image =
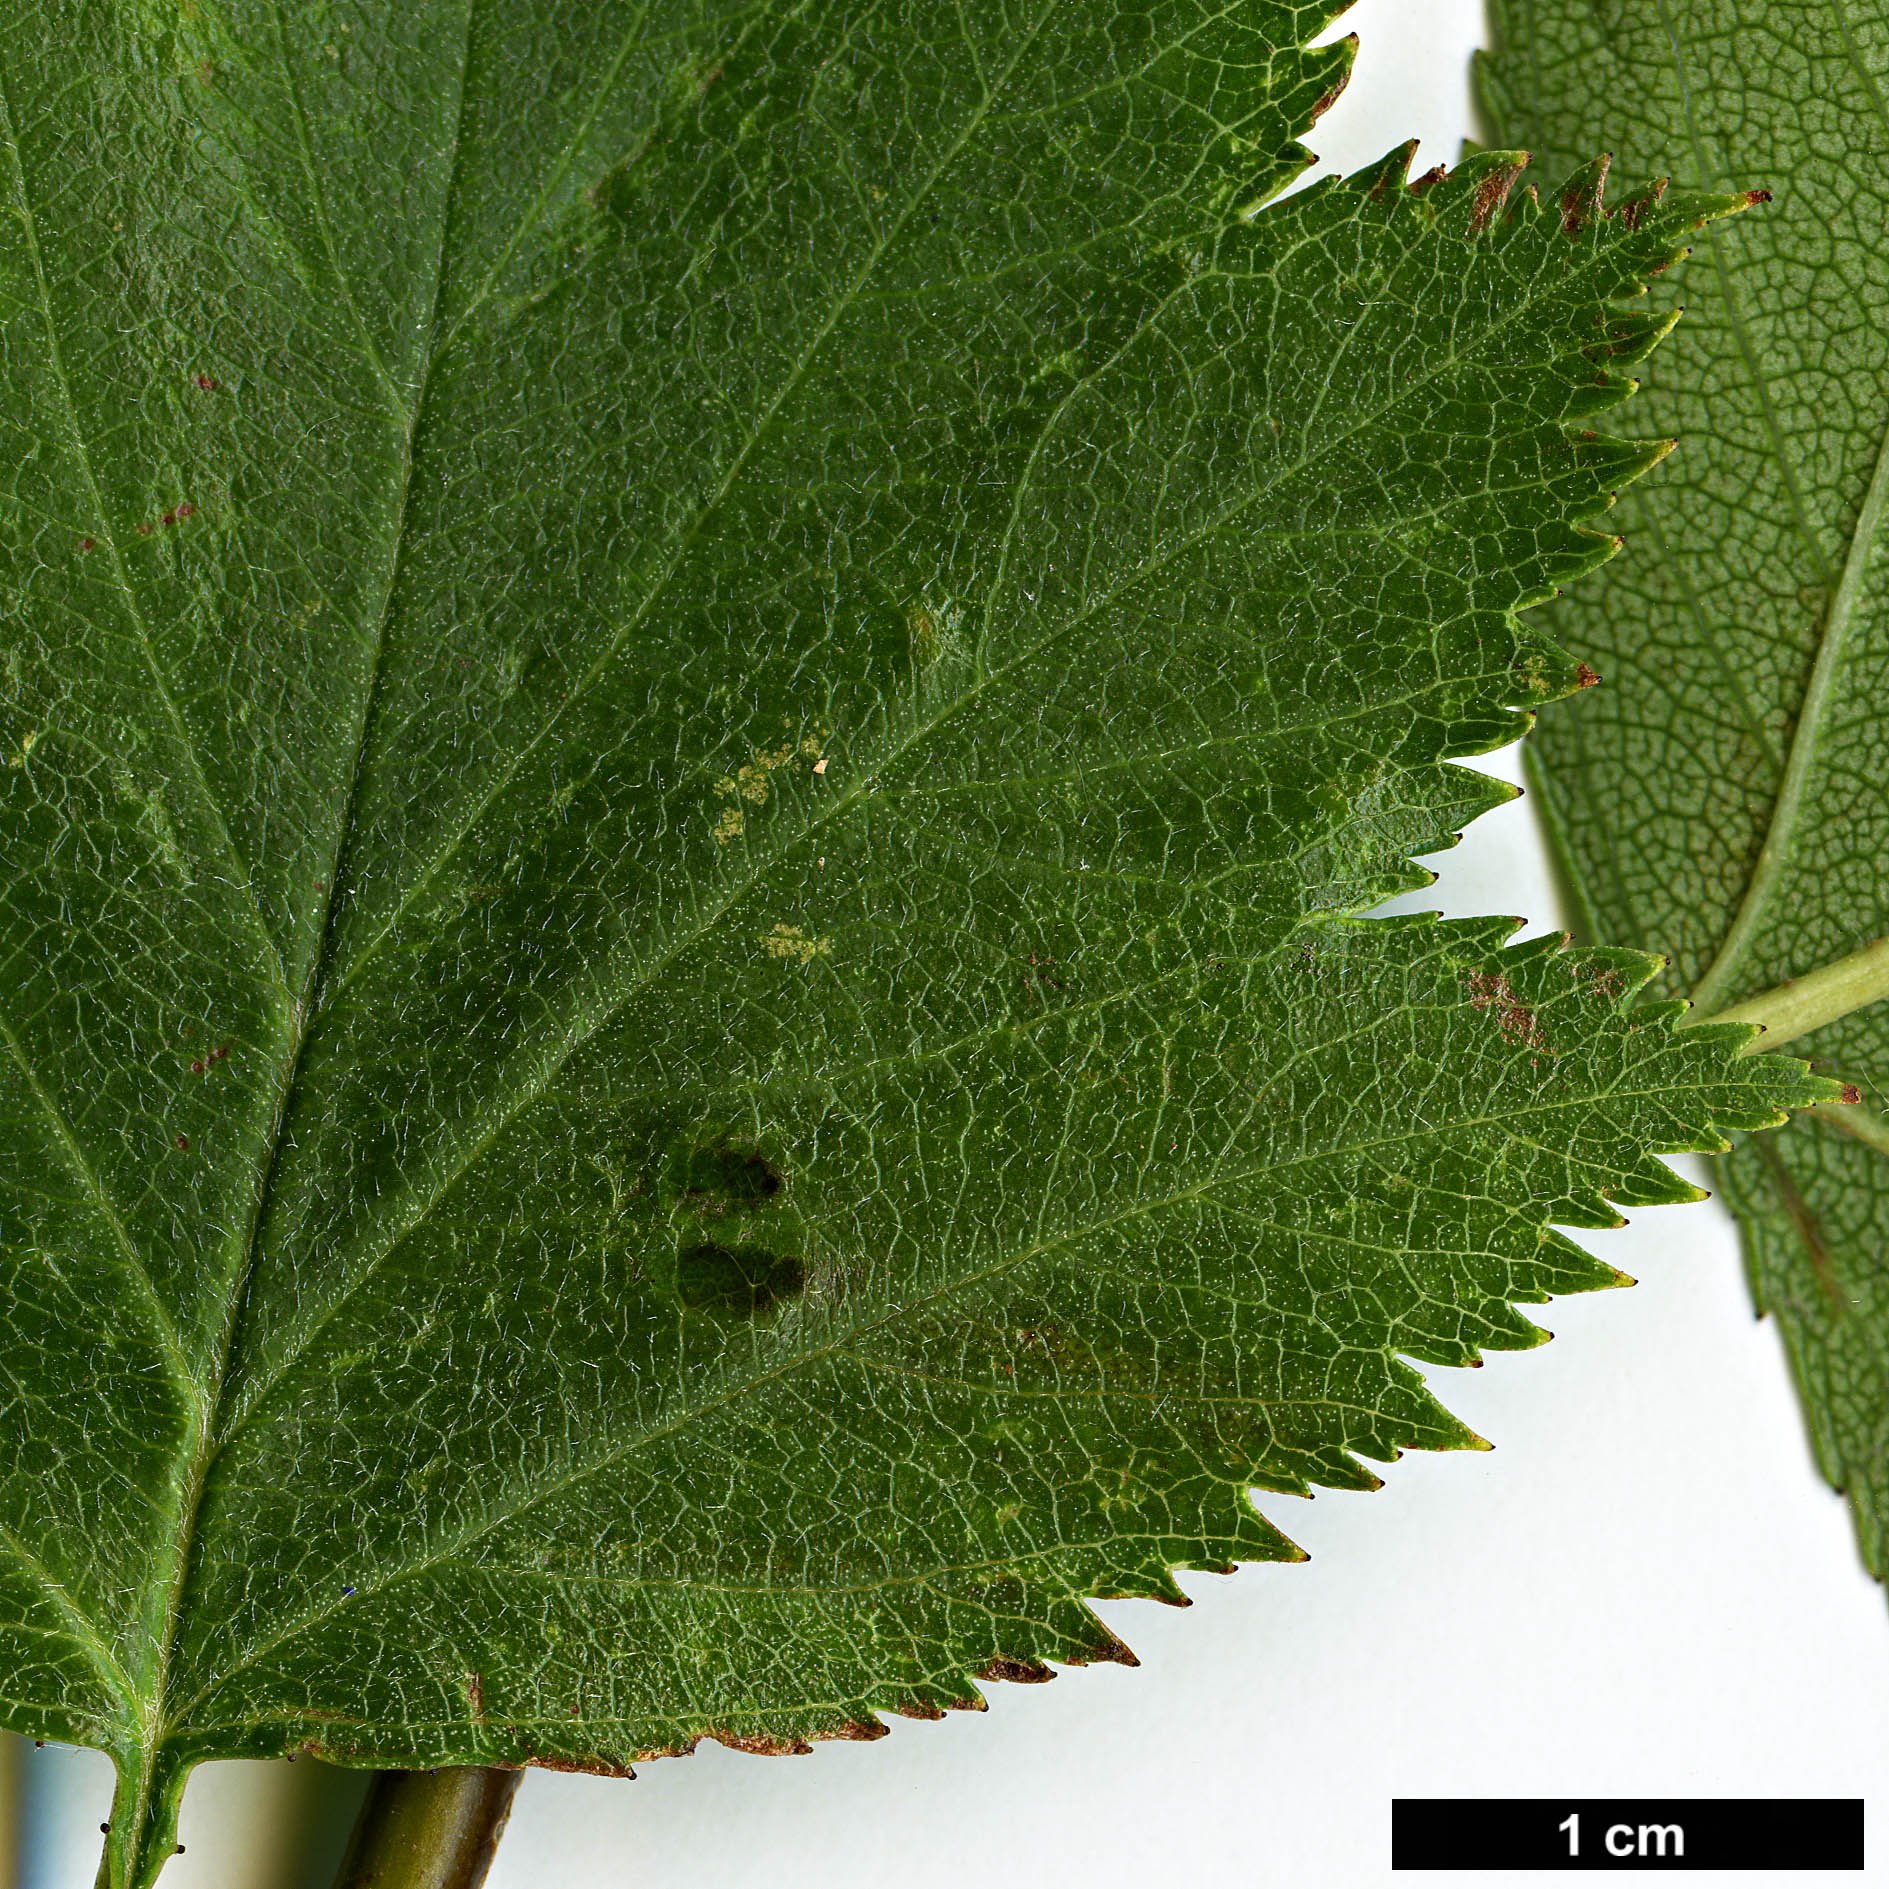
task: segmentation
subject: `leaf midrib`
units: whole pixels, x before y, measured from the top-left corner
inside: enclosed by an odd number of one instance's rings
[[[274,1087],[264,1163],[242,1237],[241,1262],[211,1363],[215,1402],[193,1422],[168,1568],[160,1583],[167,1590],[145,1704],[142,1747],[147,1774],[159,1739],[156,1721],[164,1708],[204,1489],[221,1445],[222,1420],[234,1385],[227,1368],[238,1339],[251,1276],[259,1256],[259,1239],[282,1153],[282,1131],[310,1041],[310,1027],[335,948],[344,868],[355,829],[362,780],[374,722],[391,609],[403,554],[417,435],[439,354],[439,300],[456,201],[476,0],[465,0],[453,138],[427,317],[419,329],[427,338],[423,366],[404,427],[403,449],[388,540],[388,568],[366,687],[354,735],[350,779],[330,858],[322,925],[302,994],[295,1004],[283,1078]],[[988,90],[983,104],[906,207],[899,229],[977,127],[996,95]],[[1003,78],[1006,84],[1055,8],[1056,0],[1047,0],[1030,33],[1023,37]],[[800,365],[795,386],[846,307],[842,296]],[[745,462],[750,441],[713,502],[717,504]],[[890,235],[875,248],[866,275],[890,245]],[[676,564],[693,541],[692,531],[676,549]],[[788,396],[785,388],[755,438]],[[139,1791],[140,1818],[147,1809],[148,1791]],[[293,72],[286,34],[282,54]]]
[[[1868,487],[1847,547],[1843,567],[1821,629],[1811,675],[1797,713],[1791,744],[1751,877],[1723,940],[1692,994],[1693,1005],[1707,1015],[1741,993],[1736,985],[1775,891],[1782,882],[1823,732],[1823,716],[1832,702],[1862,588],[1889,498],[1889,428],[1886,424]],[[1743,358],[1760,397],[1776,461],[1789,489],[1800,532],[1817,560],[1820,582],[1828,589],[1830,571],[1810,527],[1774,413],[1759,377],[1727,266],[1715,243],[1712,255]],[[1889,103],[1862,59],[1841,0],[1831,0],[1848,58],[1884,129],[1889,132]],[[1682,99],[1697,162],[1704,163],[1693,119],[1692,95],[1682,73]],[[1677,72],[1681,55],[1665,0],[1659,1]]]
[[[282,1127],[307,1048],[310,1016],[331,951],[363,760],[373,721],[393,595],[404,544],[416,438],[435,361],[440,287],[451,230],[464,122],[465,82],[470,62],[473,16],[478,0],[464,0],[454,133],[427,316],[416,331],[425,337],[425,355],[410,409],[404,417],[403,453],[393,496],[387,572],[367,681],[353,738],[353,766],[329,861],[322,921],[302,992],[295,1001],[281,1078],[266,1092],[269,1106],[263,1161],[241,1237],[238,1259],[210,1363],[215,1402],[192,1426],[167,1564],[145,1591],[164,1590],[141,1738],[144,1771],[148,1777],[167,1711],[171,1666],[182,1619],[204,1489],[218,1450],[217,1433],[231,1387],[228,1366],[239,1335],[262,1225],[282,1151]],[[149,1790],[140,1789],[134,1814],[142,1821],[150,1812]],[[293,61],[286,34],[282,36],[283,59],[293,85]]]
[[[1865,498],[1849,540],[1841,573],[1833,573],[1809,512],[1745,319],[1741,300],[1718,231],[1707,231],[1713,267],[1747,379],[1757,397],[1775,466],[1787,494],[1796,531],[1811,557],[1820,587],[1828,590],[1834,574],[1838,582],[1819,635],[1817,653],[1795,725],[1778,792],[1765,826],[1754,868],[1723,940],[1690,997],[1694,1007],[1707,1014],[1738,994],[1737,982],[1783,872],[1798,826],[1822,734],[1822,719],[1844,656],[1863,581],[1889,497],[1889,428],[1885,428]],[[1717,178],[1717,167],[1708,164],[1681,37],[1667,0],[1656,0],[1700,188]],[[1889,104],[1862,61],[1839,0],[1831,0],[1851,63],[1885,128],[1889,130]]]

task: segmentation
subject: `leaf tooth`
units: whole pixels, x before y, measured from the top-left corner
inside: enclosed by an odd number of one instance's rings
[[[1298,92],[1305,114],[1301,127],[1309,130],[1340,97],[1349,82],[1358,44],[1356,33],[1334,42],[1302,49],[1297,56],[1299,67]],[[1261,173],[1243,179],[1237,188],[1225,194],[1240,199],[1231,216],[1238,221],[1250,221],[1305,171],[1318,165],[1318,155],[1296,140],[1280,150]]]
[[[1603,153],[1578,169],[1561,187],[1556,197],[1562,234],[1572,239],[1590,227],[1604,222],[1608,215],[1605,205],[1605,188],[1612,161],[1612,153]]]
[[[1711,1198],[1708,1191],[1690,1182],[1665,1163],[1649,1155],[1635,1162],[1624,1170],[1619,1181],[1608,1190],[1611,1199],[1632,1208],[1698,1203]],[[1708,1152],[1712,1150],[1672,1150],[1668,1152]]]
[[[1434,183],[1426,186],[1426,201],[1441,221],[1463,220],[1465,237],[1476,238],[1494,225],[1507,205],[1515,186],[1533,160],[1529,152],[1517,149],[1480,150],[1463,158],[1453,170],[1433,172]]]
[[[1333,43],[1333,50],[1340,55],[1335,72],[1327,88],[1314,103],[1311,110],[1312,123],[1320,121],[1344,93],[1353,74],[1360,36],[1354,32]]]
[[[1349,175],[1343,180],[1344,188],[1354,193],[1376,200],[1392,197],[1406,185],[1419,145],[1417,140],[1412,139],[1388,152],[1378,160]]]
[[[1596,315],[1594,323],[1604,329],[1603,337],[1587,344],[1583,350],[1589,359],[1620,367],[1636,365],[1644,361],[1663,338],[1671,332],[1683,313],[1683,304],[1656,312],[1637,308],[1613,308]],[[1629,381],[1629,387],[1638,386],[1637,381]]]

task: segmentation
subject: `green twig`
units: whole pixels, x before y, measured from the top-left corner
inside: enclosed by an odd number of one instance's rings
[[[472,1766],[433,1770],[383,1772],[370,1792],[334,1889],[479,1889],[486,1879],[523,1772]]]

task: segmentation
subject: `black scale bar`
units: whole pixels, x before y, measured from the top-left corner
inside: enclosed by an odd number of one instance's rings
[[[1861,1799],[1427,1800],[1394,1800],[1392,1808],[1392,1868],[1399,1870],[1531,1869],[1548,1870],[1822,1869],[1860,1871],[1864,1868],[1864,1805]]]

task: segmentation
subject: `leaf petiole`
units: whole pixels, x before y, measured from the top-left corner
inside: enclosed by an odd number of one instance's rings
[[[524,1772],[484,1767],[449,1767],[428,1771],[386,1771],[379,1776],[368,1796],[334,1889],[464,1889],[479,1889],[486,1879]]]

